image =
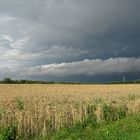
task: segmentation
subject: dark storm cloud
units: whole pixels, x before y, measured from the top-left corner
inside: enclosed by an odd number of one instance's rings
[[[15,71],[20,71],[20,69],[25,68],[44,65],[52,63],[56,63],[71,62],[81,61],[85,59],[105,59],[121,57],[133,57],[138,58],[140,55],[140,48],[139,50],[140,42],[140,15],[139,17],[140,9],[140,0],[71,0],[26,0],[22,1],[16,0],[0,0],[0,51],[1,59],[0,57],[1,71],[7,67],[9,74],[13,75],[14,74],[8,70]]]

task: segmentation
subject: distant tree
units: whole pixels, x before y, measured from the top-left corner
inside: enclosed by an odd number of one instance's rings
[[[26,83],[26,80],[21,79],[19,82],[19,83],[24,84]]]
[[[12,83],[12,82],[11,78],[4,78],[3,81],[5,83],[9,83],[7,84],[11,83]]]

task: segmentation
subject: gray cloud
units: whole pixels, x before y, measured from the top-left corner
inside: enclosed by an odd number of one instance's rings
[[[4,68],[11,69],[19,73],[23,68],[34,67],[38,65],[44,65],[52,63],[79,62],[85,59],[101,59],[102,61],[105,59],[120,57],[138,58],[140,55],[140,48],[139,50],[140,42],[139,38],[140,36],[140,1],[138,0],[69,0],[26,0],[22,1],[16,0],[0,0],[0,64],[1,66],[0,71],[4,71]],[[14,75],[12,72],[10,76]]]
[[[140,72],[140,58],[112,58],[105,60],[99,59],[91,60],[87,60],[87,59],[83,61],[67,63],[55,64],[56,63],[52,64],[44,65],[33,67],[28,69],[24,74],[30,76],[39,76],[37,75],[44,76],[62,76],[81,75],[100,75],[116,73],[125,73]]]

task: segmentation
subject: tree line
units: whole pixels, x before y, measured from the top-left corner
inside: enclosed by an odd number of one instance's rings
[[[2,83],[5,84],[35,84],[36,83],[41,84],[45,84],[48,82],[41,81],[37,81],[24,79],[18,80],[14,80],[10,78],[4,78],[1,82],[0,80],[1,85]]]
[[[4,78],[1,82],[0,80],[0,84],[81,84],[78,82],[61,82],[47,81],[43,81],[29,80],[25,79],[17,80],[18,79],[14,80],[10,78]]]
[[[132,81],[124,81],[126,82],[122,81],[114,81],[103,83],[87,83],[73,82],[61,82],[47,81],[42,81],[30,80],[24,79],[18,80],[14,80],[10,78],[4,78],[1,82],[0,80],[0,84],[139,84],[140,83],[140,79]]]

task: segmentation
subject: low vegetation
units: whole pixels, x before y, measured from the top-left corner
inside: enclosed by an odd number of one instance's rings
[[[106,140],[108,135],[113,139],[117,134],[115,133],[122,133],[118,130],[119,124],[122,119],[125,123],[125,118],[134,115],[139,114],[140,110],[140,87],[138,84],[132,85],[72,85],[52,84],[46,85],[38,84],[26,85],[12,84],[8,85],[3,83],[0,87],[0,140],[28,139],[48,139],[56,140],[62,139],[73,140],[82,139],[84,140],[89,139],[94,139],[98,140],[97,137]],[[125,127],[127,127],[127,122],[122,127],[125,132]],[[101,135],[98,134],[101,132]],[[136,127],[134,130],[138,128]]]
[[[105,124],[107,123],[98,123],[97,125],[93,125],[93,123],[92,122],[88,122],[88,124],[83,126],[82,124],[76,124],[72,127],[71,128],[63,129],[58,132],[53,134],[50,138],[46,137],[42,138],[37,138],[32,140],[139,140],[140,138],[140,115],[138,114],[136,115],[130,116],[123,119],[117,121],[113,123]]]
[[[40,81],[30,80],[24,79],[18,80],[14,80],[10,78],[4,78],[1,82],[0,80],[0,84],[100,84],[98,83],[93,83],[95,82],[90,83],[86,83],[74,82],[61,82],[47,81]],[[140,84],[140,79],[136,79],[138,80],[135,80],[131,81],[133,80],[127,81],[123,82],[125,81],[115,81],[104,83],[101,84]]]

